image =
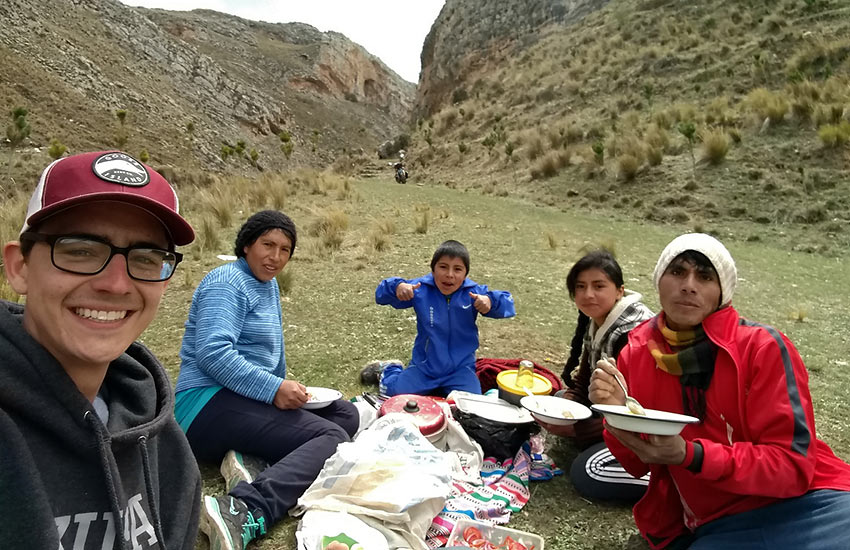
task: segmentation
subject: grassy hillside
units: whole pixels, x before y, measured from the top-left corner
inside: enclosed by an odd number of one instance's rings
[[[846,176],[850,161],[850,3],[844,0],[728,1],[691,2],[619,0],[571,25],[552,24],[531,40],[490,45],[488,60],[465,68],[448,105],[419,122],[409,158],[425,177],[452,187],[472,187],[489,194],[522,196],[557,208],[687,226],[742,241],[769,241],[794,250],[843,256],[850,244],[850,185]]]
[[[288,365],[292,376],[308,384],[338,387],[348,398],[363,391],[356,377],[361,366],[373,358],[409,358],[416,325],[411,313],[374,305],[374,288],[384,276],[414,277],[426,273],[433,248],[450,237],[465,243],[472,254],[471,277],[494,288],[511,290],[515,297],[518,316],[508,320],[481,319],[481,357],[528,357],[560,373],[577,314],[565,291],[565,275],[584,247],[604,243],[615,248],[630,288],[642,292],[651,308],[659,307],[651,282],[652,269],[663,246],[688,225],[661,226],[595,212],[577,213],[534,204],[522,198],[489,196],[438,186],[397,185],[388,178],[354,180],[305,172],[260,180],[228,180],[214,188],[183,186],[179,191],[188,216],[198,232],[198,240],[184,251],[187,257],[171,284],[155,321],[143,337],[175,378],[179,367],[179,349],[192,292],[205,273],[221,263],[215,255],[230,253],[237,226],[252,212],[263,207],[281,208],[292,216],[299,228],[299,246],[281,281]],[[734,303],[744,316],[776,326],[794,340],[808,367],[820,434],[844,460],[850,459],[850,435],[844,421],[850,413],[844,394],[850,389],[847,359],[850,354],[850,296],[846,291],[846,263],[840,259],[792,251],[768,242],[748,242],[725,240],[737,262],[741,279]],[[558,550],[622,548],[634,528],[628,508],[591,503],[580,498],[565,477],[533,485],[531,503],[509,525],[544,535],[547,548]],[[287,520],[256,548],[294,550],[295,520]],[[561,467],[568,468],[577,450],[569,443],[550,437],[551,453]],[[4,238],[16,232],[24,204],[4,204],[3,220],[10,220]],[[223,486],[215,464],[203,467],[206,492],[222,491]],[[206,548],[206,539],[201,535],[197,548]]]

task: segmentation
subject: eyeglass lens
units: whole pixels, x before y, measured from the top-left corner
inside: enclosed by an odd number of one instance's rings
[[[53,247],[53,261],[58,268],[81,274],[93,274],[99,272],[112,257],[112,247],[105,243],[91,240],[69,237],[57,239]],[[176,255],[166,250],[146,248],[131,248],[126,254],[128,274],[133,278],[150,281],[166,280],[170,277],[176,266]]]

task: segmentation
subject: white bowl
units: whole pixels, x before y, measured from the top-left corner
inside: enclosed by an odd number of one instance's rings
[[[564,398],[548,395],[542,396],[524,396],[520,401],[523,407],[529,410],[534,418],[539,421],[549,424],[562,426],[574,424],[576,422],[590,417],[592,413],[587,407],[577,402]]]
[[[699,422],[699,418],[675,413],[645,408],[646,416],[632,414],[625,405],[614,405],[594,404],[590,408],[603,414],[607,423],[616,428],[632,432],[659,435],[678,435],[686,425]]]
[[[304,409],[318,409],[326,406],[338,399],[342,398],[342,393],[335,389],[319,387],[307,387],[306,391],[310,396],[307,402],[300,407]]]

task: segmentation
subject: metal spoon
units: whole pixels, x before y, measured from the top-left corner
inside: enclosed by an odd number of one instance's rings
[[[625,387],[618,377],[615,374],[614,379],[624,393],[625,399],[625,405],[630,412],[635,415],[646,416],[646,412],[643,406],[634,398],[628,395]],[[610,364],[611,362],[607,356],[603,354],[602,359]]]
[[[523,387],[528,396],[533,397],[534,407],[544,414],[549,414],[547,410],[541,404],[539,400],[537,395],[532,393],[528,387]]]

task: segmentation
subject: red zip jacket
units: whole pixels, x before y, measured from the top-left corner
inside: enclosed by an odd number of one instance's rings
[[[687,425],[680,435],[687,441],[698,442],[705,448],[701,471],[695,474],[682,466],[646,465],[605,430],[604,437],[609,449],[631,475],[638,478],[651,471],[649,489],[633,510],[637,527],[654,548],[663,548],[678,536],[718,518],[769,505],[780,499],[795,497],[815,489],[850,490],[850,466],[836,457],[827,444],[817,439],[807,371],[797,350],[786,336],[773,328],[740,318],[736,310],[730,306],[713,313],[702,322],[706,334],[718,347],[714,373],[706,395],[706,417],[704,423]],[[627,380],[630,393],[648,408],[683,413],[680,379],[658,368],[646,345],[650,338],[663,343],[663,338],[651,319],[630,332],[629,342],[619,355],[618,366]]]

